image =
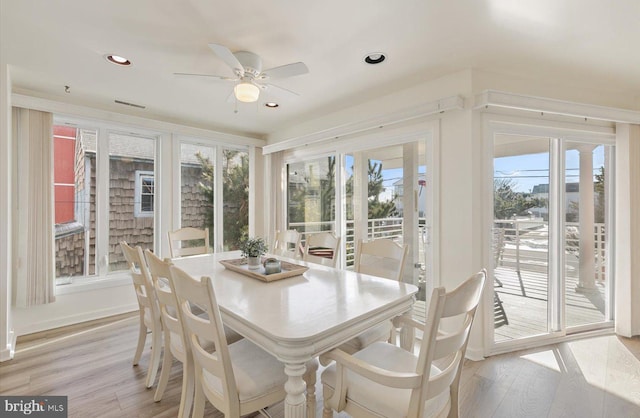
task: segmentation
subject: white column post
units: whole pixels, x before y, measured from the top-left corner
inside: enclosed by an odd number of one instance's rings
[[[595,261],[594,202],[593,161],[593,154],[594,146],[590,145],[582,145],[578,147],[579,155],[579,232],[579,280],[575,291],[595,291]]]

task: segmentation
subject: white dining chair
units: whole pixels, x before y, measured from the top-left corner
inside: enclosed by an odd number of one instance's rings
[[[359,240],[356,249],[354,265],[354,270],[358,272],[394,280],[401,280],[403,275],[405,262],[408,251],[408,244],[402,245],[388,238],[383,238],[370,241]]]
[[[340,241],[340,237],[338,237],[332,232],[327,231],[307,235],[306,241],[304,249],[303,260],[306,261],[331,267],[335,267],[338,259]]]
[[[194,278],[175,266],[170,266],[171,277],[179,305],[184,327],[190,343],[194,361],[196,381],[193,417],[198,418],[203,416],[206,399],[226,417],[236,417],[263,410],[267,407],[281,401],[286,397],[285,384],[287,380],[283,363],[247,339],[243,339],[227,345],[222,320],[210,277]],[[306,371],[303,377],[307,388],[307,415],[311,417],[315,410],[315,382],[318,364],[316,360],[311,360],[306,363]],[[193,310],[193,306],[201,306],[208,314],[207,318],[198,317]],[[204,344],[208,341],[213,342],[215,353]]]
[[[123,241],[120,244],[122,251],[129,267],[139,307],[139,333],[137,346],[133,362],[134,366],[138,365],[146,342],[147,335],[150,330],[151,336],[151,353],[146,381],[146,387],[149,388],[154,384],[160,362],[162,346],[162,327],[160,311],[154,289],[141,247],[137,246],[133,248]]]
[[[408,245],[401,245],[390,239],[379,239],[366,242],[359,240],[355,255],[354,270],[357,272],[399,281],[402,277],[405,262],[408,251]],[[377,341],[389,341],[395,339],[394,329],[391,321],[387,321],[368,330],[340,346],[343,351],[352,354]]]
[[[162,260],[147,248],[144,253],[149,269],[154,288],[159,304],[163,327],[164,347],[161,373],[154,397],[154,401],[159,402],[162,398],[167,386],[174,358],[182,363],[182,389],[178,417],[188,417],[193,403],[194,389],[194,368],[192,354],[180,320],[177,299],[171,287],[171,283],[169,279],[171,262]],[[240,340],[242,336],[224,326],[226,340],[231,343]],[[207,314],[203,312],[201,316]]]
[[[177,230],[168,232],[170,257],[173,258],[193,255],[206,254],[210,252],[209,243],[209,231],[207,227],[204,230],[190,227],[186,227]]]
[[[486,271],[482,270],[469,278],[449,294],[441,287],[433,290],[425,325],[403,315],[397,319],[406,326],[413,326],[423,331],[423,338],[418,355],[387,342],[377,342],[352,355],[336,349],[324,355],[335,362],[321,374],[324,403],[323,418],[331,418],[333,410],[360,417],[459,417],[459,382],[471,327],[486,279]]]
[[[287,230],[283,231],[277,231],[273,246],[270,252],[275,255],[299,259],[301,255],[301,236],[299,232],[295,230]]]

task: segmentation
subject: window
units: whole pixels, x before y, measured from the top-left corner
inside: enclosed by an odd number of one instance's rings
[[[133,246],[140,246],[144,249],[154,249],[154,224],[154,185],[155,152],[156,140],[152,138],[114,132],[108,132],[109,173],[109,271],[127,270],[127,264],[120,247],[120,242],[124,241]]]
[[[139,217],[152,217],[154,210],[154,181],[153,172],[145,171],[136,171],[135,180],[135,197],[134,216]]]
[[[224,227],[223,240],[223,247],[225,251],[237,250],[241,239],[248,231],[249,197],[249,157],[247,152],[243,151],[228,149],[224,149],[222,162],[223,196],[223,223]]]
[[[201,229],[209,228],[209,244],[214,245],[214,210],[215,148],[210,146],[187,143],[181,143],[180,163],[181,185],[180,223],[181,227],[191,227]]]
[[[241,238],[248,232],[249,206],[249,154],[246,150],[234,149],[183,142],[180,148],[180,219],[180,227],[209,228],[210,242],[216,249],[225,251],[238,250]]]
[[[53,126],[54,155],[54,174],[55,262],[57,284],[70,283],[74,277],[96,275],[95,223],[90,220],[95,219],[95,191],[96,131],[60,125]]]

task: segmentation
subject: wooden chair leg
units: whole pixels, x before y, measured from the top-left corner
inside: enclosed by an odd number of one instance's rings
[[[193,362],[189,358],[185,364],[183,364],[183,378],[181,399],[178,417],[181,418],[188,418],[194,402],[194,391],[195,387],[194,382],[194,369]]]
[[[195,392],[192,418],[201,418],[204,416],[205,402],[205,396],[200,383],[196,378],[195,387]]]
[[[146,341],[147,331],[148,331],[144,323],[144,313],[141,309],[140,314],[140,325],[139,330],[138,341],[136,350],[133,361],[133,366],[137,366],[141,357]]]
[[[149,368],[146,381],[146,387],[151,388],[154,384],[157,373],[160,363],[160,359],[162,347],[162,340],[161,335],[162,331],[152,331],[152,341],[151,354],[149,362]]]
[[[169,379],[170,374],[173,361],[173,356],[170,350],[170,344],[168,331],[163,333],[164,335],[164,344],[163,359],[161,368],[161,372],[157,388],[154,397],[154,401],[157,402],[161,400]]]

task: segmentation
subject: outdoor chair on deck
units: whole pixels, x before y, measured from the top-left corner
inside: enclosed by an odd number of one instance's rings
[[[331,418],[333,410],[360,417],[459,417],[459,383],[470,331],[486,278],[486,270],[481,270],[448,294],[443,287],[433,289],[427,319],[424,324],[404,316],[398,317],[396,321],[423,331],[423,338],[418,355],[387,342],[377,342],[351,356],[338,348],[322,356],[336,361],[322,373],[324,407],[323,418]]]
[[[209,245],[209,231],[207,227],[203,230],[189,227],[185,227],[177,230],[168,232],[170,257],[173,258],[193,255],[206,254],[210,252]]]
[[[133,362],[134,367],[138,364],[146,342],[147,333],[150,329],[151,337],[151,353],[146,381],[146,387],[149,388],[153,386],[159,365],[162,346],[162,325],[159,307],[149,272],[140,245],[133,248],[123,241],[120,244],[122,251],[129,267],[139,307],[139,333],[137,346]]]

